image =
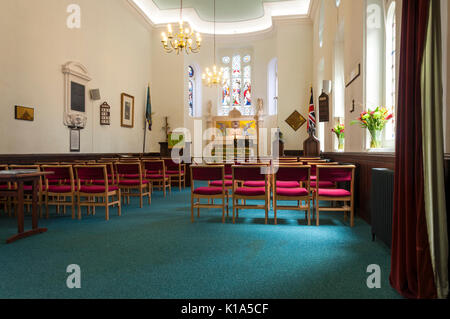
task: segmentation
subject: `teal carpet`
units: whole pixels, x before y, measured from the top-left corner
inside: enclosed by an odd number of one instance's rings
[[[86,216],[85,210],[81,221],[71,219],[69,210],[67,216],[59,216],[53,211],[50,220],[40,220],[40,226],[48,228],[48,232],[6,245],[5,240],[16,232],[16,221],[0,213],[0,298],[243,298],[401,298],[388,284],[390,264],[390,251],[380,242],[371,242],[370,226],[358,218],[353,229],[344,224],[342,213],[322,213],[320,227],[306,226],[303,213],[286,211],[279,214],[279,225],[264,225],[264,211],[241,211],[240,218],[234,226],[229,218],[225,224],[221,224],[221,210],[202,210],[200,219],[190,224],[190,189],[180,192],[175,189],[169,197],[163,199],[162,192],[154,191],[151,205],[140,209],[136,198],[131,205],[125,206],[121,217],[117,217],[117,209],[111,209],[109,223],[104,220],[103,209],[97,209],[97,216]],[[81,268],[81,289],[68,289],[66,267],[71,264],[78,264]],[[368,289],[366,268],[371,264],[378,264],[381,268],[381,289]],[[26,227],[30,227],[31,221],[27,216]]]

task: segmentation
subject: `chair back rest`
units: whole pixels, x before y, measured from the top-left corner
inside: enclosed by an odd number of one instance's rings
[[[319,165],[324,165],[322,166],[329,165],[338,165],[338,163],[334,162],[308,162],[304,165],[308,165],[311,166],[311,175],[314,176],[316,175],[316,167]]]
[[[225,175],[224,170],[224,166],[222,165],[192,165],[191,168],[191,178],[192,180],[203,181],[208,181],[223,180]]]
[[[72,185],[73,181],[73,173],[72,166],[68,165],[42,165],[41,168],[43,172],[50,172],[54,173],[50,175],[45,175],[44,178],[46,182],[49,180],[68,181],[72,182],[71,183]]]
[[[171,158],[165,158],[163,159],[166,169],[166,170],[170,170],[181,171],[181,163],[179,164],[175,163]]]
[[[279,166],[276,175],[276,180],[281,181],[308,181],[310,178],[310,166],[290,165],[282,165],[284,166]]]
[[[352,182],[353,178],[355,166],[353,165],[317,165],[317,181],[342,182]]]
[[[119,162],[115,163],[116,167],[117,174],[122,175],[130,174],[135,175],[139,175],[141,179],[142,177],[141,164],[142,163],[134,161],[136,162]]]
[[[234,180],[243,181],[262,181],[266,180],[266,176],[267,175],[262,172],[268,167],[264,165],[236,165],[232,167],[233,171],[233,178]]]
[[[165,172],[165,164],[163,160],[156,160],[152,159],[154,160],[142,160],[143,168],[146,171],[157,171],[163,173],[164,170]]]
[[[75,165],[74,168],[75,169],[77,182],[81,180],[105,180],[105,184],[106,183],[108,182],[106,165]]]
[[[40,171],[40,166],[38,165],[11,165],[8,167],[12,170],[36,170]]]

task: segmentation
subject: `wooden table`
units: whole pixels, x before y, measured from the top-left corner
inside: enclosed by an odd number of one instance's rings
[[[18,233],[6,240],[7,245],[17,240],[37,234],[43,233],[48,230],[45,228],[38,228],[38,193],[40,185],[39,181],[42,176],[49,174],[54,174],[51,172],[41,172],[34,170],[7,170],[3,171],[0,171],[0,183],[17,183],[17,189],[4,190],[0,190],[0,196],[15,197],[17,198],[17,211]],[[32,230],[24,231],[24,182],[32,182]]]

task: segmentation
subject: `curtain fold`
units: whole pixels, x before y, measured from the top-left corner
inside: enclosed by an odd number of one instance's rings
[[[394,191],[393,227],[390,284],[403,296],[409,298],[437,298],[429,247],[425,211],[423,156],[422,139],[421,72],[426,33],[427,29],[430,0],[416,0],[414,1],[403,1],[400,58],[399,87],[397,110],[396,152]]]
[[[422,69],[422,115],[423,137],[425,207],[430,251],[438,297],[446,298],[448,294],[448,241],[444,173],[444,148],[443,115],[442,57],[441,38],[440,0],[431,0],[429,18]]]

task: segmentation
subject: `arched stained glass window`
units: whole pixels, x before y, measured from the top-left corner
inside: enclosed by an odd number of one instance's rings
[[[194,103],[195,83],[195,72],[192,66],[189,66],[188,69],[188,98],[189,104],[188,102],[189,108],[189,116],[193,117],[194,115]]]
[[[243,115],[254,115],[254,111],[252,107],[252,77],[251,56],[247,55],[241,56],[240,54],[236,54],[231,57],[227,56],[222,57],[222,65],[224,70],[223,83],[221,89],[221,101],[218,113],[221,116],[226,116],[234,108],[238,109]]]

